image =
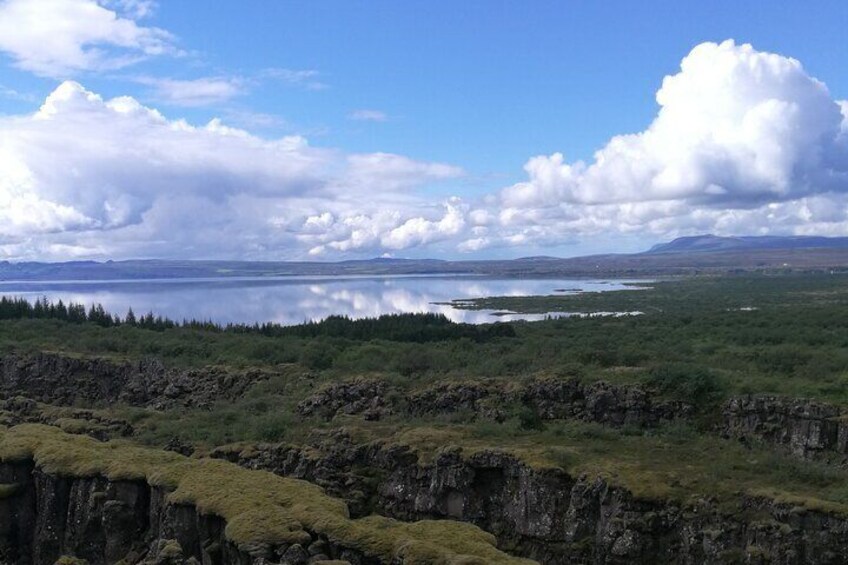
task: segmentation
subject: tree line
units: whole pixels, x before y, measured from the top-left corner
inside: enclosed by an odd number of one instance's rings
[[[126,326],[156,331],[180,328],[218,332],[245,333],[259,334],[270,337],[282,337],[287,336],[305,338],[338,337],[361,341],[376,339],[421,343],[465,338],[479,342],[501,337],[515,337],[515,332],[511,324],[497,323],[480,326],[453,322],[442,314],[396,314],[384,315],[377,318],[354,319],[344,316],[331,316],[323,320],[306,322],[300,325],[288,326],[270,322],[259,324],[218,324],[212,321],[191,319],[179,322],[150,312],[139,316],[130,308],[125,316],[111,314],[100,304],[93,304],[88,308],[81,304],[71,302],[66,304],[61,300],[53,302],[44,297],[31,302],[23,298],[2,296],[0,300],[0,320],[37,319],[52,319],[75,324],[90,323],[104,328]]]

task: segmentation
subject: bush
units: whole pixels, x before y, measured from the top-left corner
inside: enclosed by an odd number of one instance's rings
[[[411,347],[404,350],[399,354],[395,362],[395,367],[398,372],[405,376],[410,376],[422,374],[433,368],[433,361],[429,352],[423,348]]]
[[[662,394],[673,398],[690,402],[697,406],[710,406],[720,401],[724,395],[725,387],[719,377],[709,370],[702,367],[678,364],[660,366],[651,370],[648,379],[648,384]]]
[[[523,430],[534,431],[541,431],[545,429],[545,424],[541,416],[537,410],[531,406],[523,405],[515,413],[519,423],[519,427]]]
[[[759,366],[766,372],[776,373],[790,375],[794,374],[798,368],[807,364],[812,357],[811,353],[796,346],[778,346],[760,350],[756,356],[756,360]]]
[[[325,370],[330,368],[333,364],[333,353],[328,344],[317,342],[311,342],[304,347],[300,355],[300,362],[306,367],[313,370]]]
[[[271,413],[263,415],[254,425],[254,432],[257,439],[269,442],[279,441],[283,439],[291,424],[291,418],[288,412],[281,412],[277,413]]]

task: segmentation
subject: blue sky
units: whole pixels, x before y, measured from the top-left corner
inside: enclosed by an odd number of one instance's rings
[[[637,250],[661,239],[705,230],[731,234],[748,227],[759,233],[845,233],[846,219],[819,211],[844,206],[844,136],[839,131],[839,101],[848,97],[848,5],[844,2],[517,2],[261,1],[26,0],[4,0],[0,7],[0,140],[6,140],[10,158],[31,173],[24,189],[19,178],[5,182],[15,229],[0,234],[0,254],[12,259],[166,255],[329,259],[382,254],[507,257],[538,253],[569,255],[608,250]],[[632,171],[656,164],[655,147],[675,147],[672,120],[660,125],[662,144],[628,150],[627,179],[604,172],[562,172],[580,160],[591,170],[595,153],[617,135],[647,131],[658,115],[657,93],[665,76],[681,74],[681,61],[701,43],[735,40],[725,51],[769,91],[750,101],[739,70],[704,78],[721,93],[745,100],[726,117],[739,123],[769,99],[800,106],[797,124],[777,111],[761,131],[811,127],[811,141],[804,147],[788,138],[778,149],[797,160],[776,162],[760,134],[744,148],[722,141],[708,153],[726,155],[723,164],[704,165],[702,144],[643,178]],[[124,156],[102,150],[129,130],[115,131],[107,117],[87,125],[69,112],[90,94],[105,102],[125,95],[166,117],[200,127],[212,121],[249,133],[254,145],[281,139],[308,140],[308,153],[269,158],[268,170],[246,171],[241,161],[204,169],[203,163],[218,160],[205,139],[190,170],[151,179],[149,192],[117,174],[122,160],[150,158],[151,147],[168,144],[158,138]],[[82,89],[60,93],[56,122],[44,138],[95,132],[103,143],[78,155],[83,181],[64,177],[37,160],[47,154],[20,126],[65,79]],[[763,79],[752,58],[771,53],[800,61],[802,80],[827,84],[828,95],[812,100],[804,88],[783,90],[793,79],[792,68]],[[179,206],[208,213],[209,225],[187,220],[197,235],[166,236],[183,222],[172,210]],[[33,219],[26,205],[12,202],[28,190],[57,217]],[[135,28],[129,32],[107,22],[97,28],[83,10],[90,4]],[[834,137],[823,151],[836,155],[831,163],[803,161],[817,151],[822,131]],[[315,163],[315,171],[269,170],[282,159]],[[762,174],[729,179],[723,170],[750,167]],[[787,172],[801,163],[816,170],[798,179]],[[227,232],[227,241],[206,245],[199,238]],[[563,157],[538,163],[533,173],[525,169],[533,156]],[[266,227],[245,233],[241,222],[250,218]],[[52,46],[52,38],[76,26],[75,33]],[[269,188],[246,186],[270,175]],[[718,69],[718,51],[702,57]],[[599,197],[597,182],[615,196]],[[692,113],[719,111],[695,104]],[[716,131],[697,133],[714,143]],[[36,32],[39,24],[51,30],[45,37]],[[739,49],[751,43],[753,56]],[[676,108],[690,107],[678,96]]]

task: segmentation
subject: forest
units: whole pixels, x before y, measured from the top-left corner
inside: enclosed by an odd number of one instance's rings
[[[289,327],[270,324],[221,326],[201,321],[171,321],[150,313],[136,317],[132,312],[122,317],[95,307],[4,298],[0,299],[0,350],[7,352],[52,351],[125,360],[151,356],[173,366],[196,367],[212,364],[239,367],[295,364],[321,372],[321,380],[382,370],[407,379],[490,377],[523,379],[539,373],[574,374],[586,379],[637,381],[651,379],[656,373],[687,368],[710,377],[729,392],[755,391],[800,395],[841,402],[848,401],[848,386],[843,379],[848,363],[848,275],[812,275],[749,275],[676,279],[654,282],[652,288],[565,296],[483,299],[460,307],[488,307],[523,312],[565,311],[578,312],[642,312],[626,317],[570,317],[530,323],[520,322],[482,325],[456,324],[439,315],[419,314],[385,316],[377,319],[350,320],[340,317]]]

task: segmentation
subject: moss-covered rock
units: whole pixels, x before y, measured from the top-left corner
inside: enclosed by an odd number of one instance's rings
[[[54,427],[35,424],[24,424],[0,431],[0,461],[6,463],[32,460],[45,475],[72,478],[103,477],[111,481],[141,481],[166,490],[168,504],[194,507],[199,514],[219,516],[226,521],[225,537],[235,545],[262,543],[279,544],[308,543],[314,535],[383,562],[466,564],[475,563],[502,564],[528,562],[497,551],[494,537],[470,524],[445,521],[423,521],[407,523],[377,516],[352,520],[344,503],[325,494],[321,488],[304,481],[280,477],[269,472],[248,470],[222,460],[192,459],[170,452],[138,447],[123,441],[99,442],[89,437],[68,434]]]

